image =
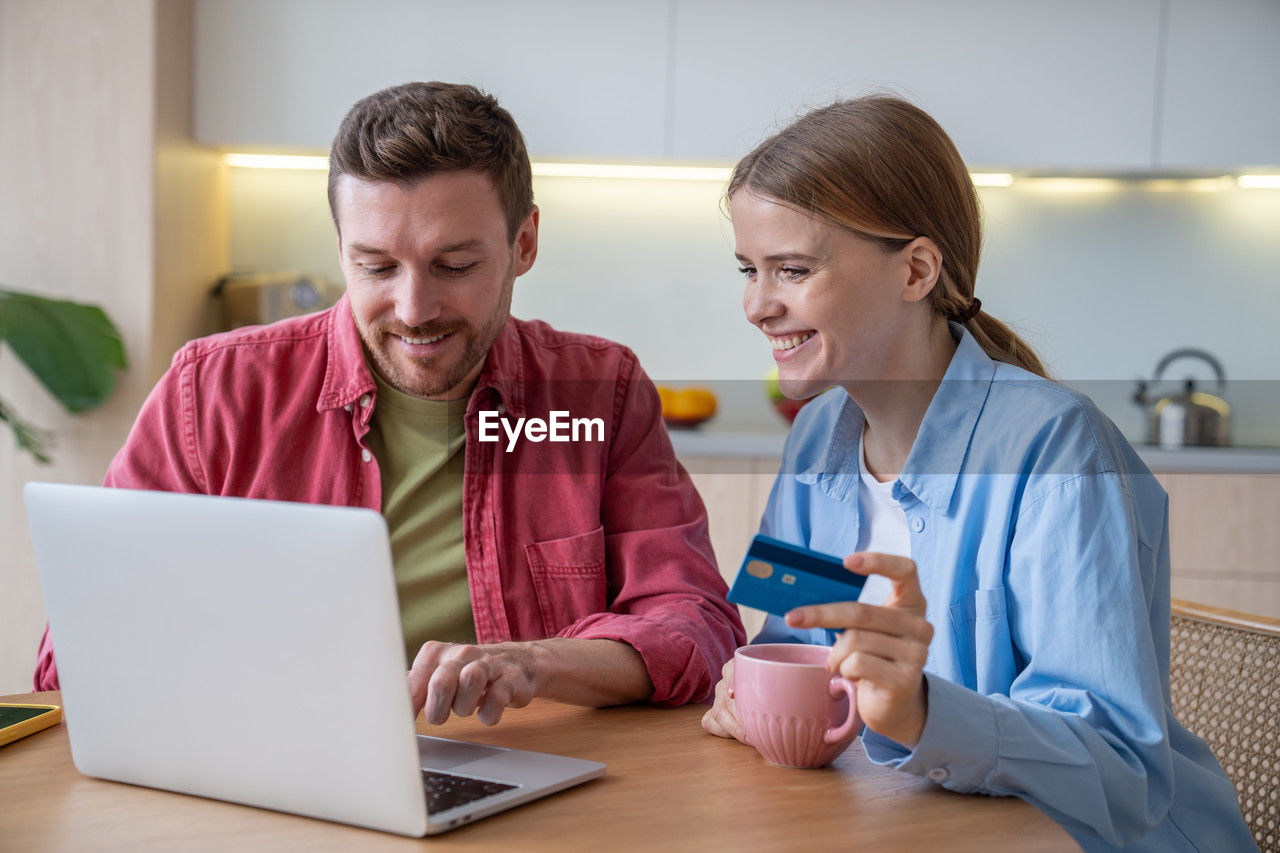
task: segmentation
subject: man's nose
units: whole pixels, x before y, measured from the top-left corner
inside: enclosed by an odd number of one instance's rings
[[[441,301],[437,292],[425,275],[409,268],[397,283],[394,296],[396,318],[407,327],[415,328],[438,318],[441,313]]]

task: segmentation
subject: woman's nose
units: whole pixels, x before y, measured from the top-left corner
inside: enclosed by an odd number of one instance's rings
[[[779,315],[783,308],[776,298],[772,288],[757,282],[748,282],[745,288],[743,299],[743,306],[746,317],[753,325],[758,325],[765,320]]]

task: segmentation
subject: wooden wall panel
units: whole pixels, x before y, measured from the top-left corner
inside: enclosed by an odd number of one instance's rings
[[[152,238],[152,130],[153,24],[151,0],[6,0],[0,4],[0,116],[5,117],[0,146],[0,282],[12,287],[102,304],[123,332],[131,362],[147,361],[149,344]],[[100,477],[114,451],[94,437],[122,435],[145,392],[146,376],[123,376],[121,390],[104,408],[78,418],[67,417],[6,351],[0,357],[0,392],[26,416],[59,434],[54,466],[40,467],[18,452],[8,434],[0,435],[0,532],[3,542],[0,570],[0,690],[29,689],[34,654],[44,616],[21,499],[22,484],[32,479],[80,482]]]
[[[21,496],[22,486],[31,479],[97,484],[119,448],[143,400],[176,344],[204,330],[202,291],[226,269],[225,204],[220,201],[217,157],[189,143],[190,0],[0,0],[0,279],[1,285],[100,304],[122,331],[131,366],[112,399],[100,409],[78,417],[67,416],[8,352],[0,352],[0,394],[29,419],[56,432],[55,463],[44,468],[16,450],[6,430],[0,433],[0,693],[28,690],[37,642],[45,620]]]

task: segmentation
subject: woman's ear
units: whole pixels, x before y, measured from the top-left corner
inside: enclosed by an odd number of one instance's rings
[[[916,238],[901,250],[904,254],[909,270],[907,281],[903,291],[903,300],[907,302],[918,302],[926,298],[936,285],[942,270],[942,254],[935,242],[926,236]]]

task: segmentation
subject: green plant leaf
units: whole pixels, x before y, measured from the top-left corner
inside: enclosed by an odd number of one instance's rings
[[[0,336],[46,388],[71,412],[81,412],[102,404],[114,389],[118,370],[127,366],[123,343],[119,332],[102,310],[94,306],[0,288]]]
[[[49,448],[53,442],[53,437],[51,433],[22,420],[16,414],[4,401],[0,398],[0,422],[6,422],[10,424],[19,448],[27,450],[42,464],[49,464],[51,460],[48,454]]]

